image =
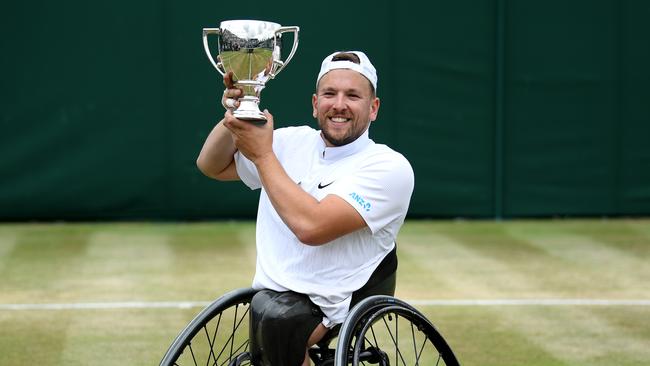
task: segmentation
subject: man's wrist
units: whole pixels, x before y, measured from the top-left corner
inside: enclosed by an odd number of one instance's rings
[[[277,160],[274,153],[272,151],[262,154],[256,158],[253,162],[259,170],[262,167],[267,166],[273,162],[273,161]]]

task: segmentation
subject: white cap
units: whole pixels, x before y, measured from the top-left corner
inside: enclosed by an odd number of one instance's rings
[[[360,51],[338,51],[329,55],[323,60],[317,80],[317,85],[321,78],[328,72],[335,69],[348,69],[356,71],[361,74],[369,80],[373,87],[376,93],[378,80],[375,67],[372,64],[366,55]],[[346,60],[342,60],[332,61],[332,57],[341,53],[353,53],[359,58],[360,62],[359,64]]]

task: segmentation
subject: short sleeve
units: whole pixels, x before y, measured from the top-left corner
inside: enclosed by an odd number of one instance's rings
[[[259,189],[261,188],[261,181],[257,169],[252,161],[251,161],[238,151],[234,154],[234,158],[238,175],[242,182],[252,190]]]
[[[401,225],[407,213],[414,186],[414,173],[408,161],[400,154],[391,150],[383,153],[373,155],[364,160],[358,167],[357,171],[345,177],[337,183],[330,192],[344,199],[359,212],[372,232],[376,233],[383,228],[389,227],[391,223],[397,222]]]

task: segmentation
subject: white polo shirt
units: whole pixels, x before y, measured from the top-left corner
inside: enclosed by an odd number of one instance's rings
[[[257,261],[253,287],[257,289],[265,288],[277,291],[293,291],[306,294],[322,309],[326,317],[322,322],[329,327],[344,321],[349,309],[352,293],[363,286],[384,257],[394,248],[396,237],[406,215],[414,185],[413,170],[405,157],[384,145],[374,143],[368,136],[368,130],[352,143],[339,147],[326,147],[319,131],[306,126],[281,128],[274,131],[273,150],[289,177],[305,191],[320,201],[331,193],[341,197],[359,212],[368,226],[320,246],[311,246],[301,243],[277,214],[261,184],[258,173],[253,163],[238,152],[235,156],[237,171],[241,180],[252,189],[262,188],[258,210],[256,233]]]

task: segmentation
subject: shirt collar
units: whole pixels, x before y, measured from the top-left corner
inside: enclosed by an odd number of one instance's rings
[[[369,128],[364,133],[352,142],[342,146],[332,147],[327,147],[321,134],[319,145],[320,158],[324,161],[329,162],[334,162],[354,154],[362,150],[372,143],[372,141],[369,137]]]

